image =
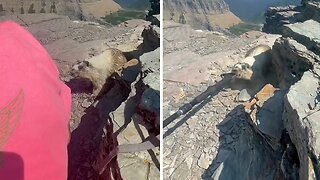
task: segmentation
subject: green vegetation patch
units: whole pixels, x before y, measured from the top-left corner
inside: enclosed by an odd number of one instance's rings
[[[246,32],[254,30],[259,31],[260,31],[260,26],[259,24],[247,23],[242,23],[235,25],[229,28],[228,30],[232,33],[236,35],[240,35]]]
[[[145,11],[141,11],[127,10],[119,10],[119,11],[106,15],[103,19],[107,22],[108,22],[114,25],[117,25],[128,20],[135,19],[145,19],[146,14]]]

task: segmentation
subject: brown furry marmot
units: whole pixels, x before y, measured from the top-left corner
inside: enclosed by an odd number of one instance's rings
[[[268,73],[270,68],[272,65],[271,49],[269,46],[265,45],[258,45],[247,52],[244,59],[240,62],[234,65],[232,72],[234,74],[234,78],[243,80],[254,81],[257,79],[262,80],[264,76]]]
[[[100,54],[89,59],[85,61],[79,63],[73,66],[72,71],[72,75],[76,77],[79,77],[88,79],[92,82],[93,86],[93,96],[97,96],[98,94],[101,90],[106,82],[106,80],[116,72],[117,72],[123,68],[127,62],[127,60],[123,53],[119,50],[114,48],[111,48],[106,50]]]

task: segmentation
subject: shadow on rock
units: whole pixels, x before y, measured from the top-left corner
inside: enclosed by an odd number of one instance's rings
[[[115,133],[116,136],[120,134],[120,132],[121,132],[129,125],[132,120],[133,115],[136,113],[136,109],[140,99],[141,99],[142,94],[145,88],[143,83],[141,79],[135,84],[136,94],[128,99],[125,106],[124,113],[124,118],[125,122],[124,123]]]
[[[99,100],[97,104],[91,106],[86,110],[86,114],[81,117],[81,121],[78,127],[72,133],[68,149],[69,160],[68,179],[72,180],[77,179],[88,179],[88,175],[95,172],[92,166],[98,155],[99,146],[103,137],[103,128],[105,125],[105,120],[109,115],[109,113],[115,111],[123,102],[127,101],[124,114],[125,122],[123,126],[114,134],[118,135],[123,129],[125,129],[131,121],[132,117],[137,111],[137,106],[145,89],[144,84],[141,79],[135,84],[136,91],[136,95],[128,99],[131,89],[131,85],[136,79],[142,70],[140,56],[147,52],[153,51],[158,47],[160,43],[156,44],[155,42],[160,42],[157,32],[152,30],[148,29],[143,32],[144,40],[142,44],[137,48],[139,49],[129,52],[124,52],[124,54],[129,61],[134,58],[139,60],[138,64],[124,68],[119,75],[121,79],[108,78],[115,82],[107,82],[97,97]],[[92,93],[92,84],[83,79],[72,79],[67,85],[72,89],[72,93]],[[143,141],[147,139],[143,135],[139,125],[140,122],[134,120],[134,123],[140,136]],[[156,166],[160,169],[160,164],[157,159],[155,154],[150,150],[149,152]],[[104,93],[103,89],[107,89],[107,94]],[[104,95],[100,97],[100,93]]]
[[[135,58],[135,59],[139,59],[141,55],[144,55],[142,54],[147,53],[153,51],[159,47],[160,46],[156,47],[152,47],[154,48],[147,47],[147,45],[144,45],[142,42],[141,46],[140,44],[137,50],[135,50],[127,52],[123,52],[124,56],[129,60]]]
[[[74,79],[69,80],[71,81],[65,82],[67,86],[71,89],[71,93],[86,93],[91,94],[93,90],[93,85],[91,81],[87,79],[83,78],[72,78]]]
[[[68,171],[68,179],[72,180],[77,179],[88,179],[88,174],[94,172],[92,165],[96,159],[98,154],[99,146],[102,139],[103,132],[103,128],[105,124],[105,120],[104,116],[107,117],[109,113],[116,110],[129,96],[130,90],[126,90],[126,88],[122,87],[120,83],[115,83],[115,86],[105,95],[102,98],[95,107],[91,106],[85,111],[85,115],[81,116],[81,121],[78,127],[72,132],[70,142],[68,146],[68,154],[69,158]]]
[[[183,106],[174,114],[173,114],[169,117],[163,121],[164,127],[165,127],[170,124],[181,115],[177,116],[174,115],[182,109],[190,109],[191,111],[183,111],[183,112],[182,116],[184,113],[188,113],[185,116],[172,127],[170,128],[164,133],[163,138],[165,138],[175,131],[174,130],[181,126],[183,124],[197,112],[202,108],[208,103],[210,102],[212,98],[225,88],[229,87],[231,75],[227,75],[220,81],[214,85],[213,86],[209,86],[207,89],[192,100]],[[188,106],[188,108],[183,107]],[[189,107],[191,105],[191,109]]]
[[[137,130],[138,133],[142,141],[143,142],[147,140],[148,138],[149,140],[151,136],[155,136],[155,134],[150,134],[150,132],[148,137],[145,137],[143,133],[141,128],[140,128],[139,124],[144,124],[143,121],[140,120],[140,123],[138,119],[135,119],[134,121],[134,125]],[[148,150],[148,152],[153,162],[157,168],[159,171],[160,169],[160,162],[158,160],[156,155],[153,150]],[[152,142],[154,145],[159,144],[161,143],[159,142]]]
[[[147,26],[143,31],[141,35],[143,37],[143,41],[139,46],[137,50],[132,51],[128,52],[124,52],[124,54],[128,60],[134,58],[139,59],[139,58],[142,54],[150,52],[156,50],[159,46],[160,48],[160,28],[155,26]]]
[[[163,135],[163,139],[164,139],[174,132],[174,131],[186,122],[200,110],[207,104],[211,101],[211,98],[207,98],[189,112],[182,118],[172,127],[169,128]]]
[[[157,135],[159,131],[160,130],[154,130],[154,125],[151,125],[146,122],[141,118],[135,118],[134,114],[136,114],[138,109],[138,105],[141,99],[142,95],[146,88],[148,88],[143,82],[141,77],[136,83],[135,86],[135,92],[136,94],[128,99],[125,106],[124,113],[124,119],[125,119],[124,123],[115,133],[116,137],[117,136],[133,121],[135,127],[142,141],[143,142],[144,142],[149,138]],[[160,164],[155,154],[152,150],[148,150],[148,152],[157,168],[160,170]],[[148,131],[149,135],[148,137],[145,137],[142,130],[139,125],[141,125],[145,127]],[[159,145],[159,142],[154,143]]]
[[[206,169],[202,176],[203,179],[211,179],[230,180],[236,177],[240,180],[255,179],[269,179],[271,180],[280,178],[280,169],[276,167],[280,167],[279,152],[275,152],[267,143],[252,127],[247,121],[247,116],[244,111],[242,105],[239,105],[226,115],[225,119],[218,125],[219,133],[219,143],[220,143],[217,155],[208,169]]]

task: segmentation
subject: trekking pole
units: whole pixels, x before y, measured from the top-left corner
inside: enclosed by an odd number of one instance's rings
[[[173,114],[163,121],[163,127],[165,127],[182,115],[186,114],[188,112],[196,105],[200,103],[205,99],[210,96],[211,96],[215,93],[217,93],[221,91],[223,89],[228,87],[230,83],[232,75],[231,73],[227,73],[222,75],[223,77],[223,79],[215,84],[216,85],[209,86],[206,90],[196,97],[191,101],[190,102],[185,104],[181,107]]]

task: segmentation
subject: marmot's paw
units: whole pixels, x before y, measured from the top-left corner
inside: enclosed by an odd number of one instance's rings
[[[132,59],[130,60],[122,65],[122,66],[115,70],[115,72],[119,74],[119,75],[122,74],[122,71],[128,68],[134,67],[138,65],[140,63],[139,60],[135,59]]]
[[[125,63],[123,67],[124,69],[130,67],[135,66],[139,64],[139,60],[135,59],[132,59],[130,60],[126,63]]]

